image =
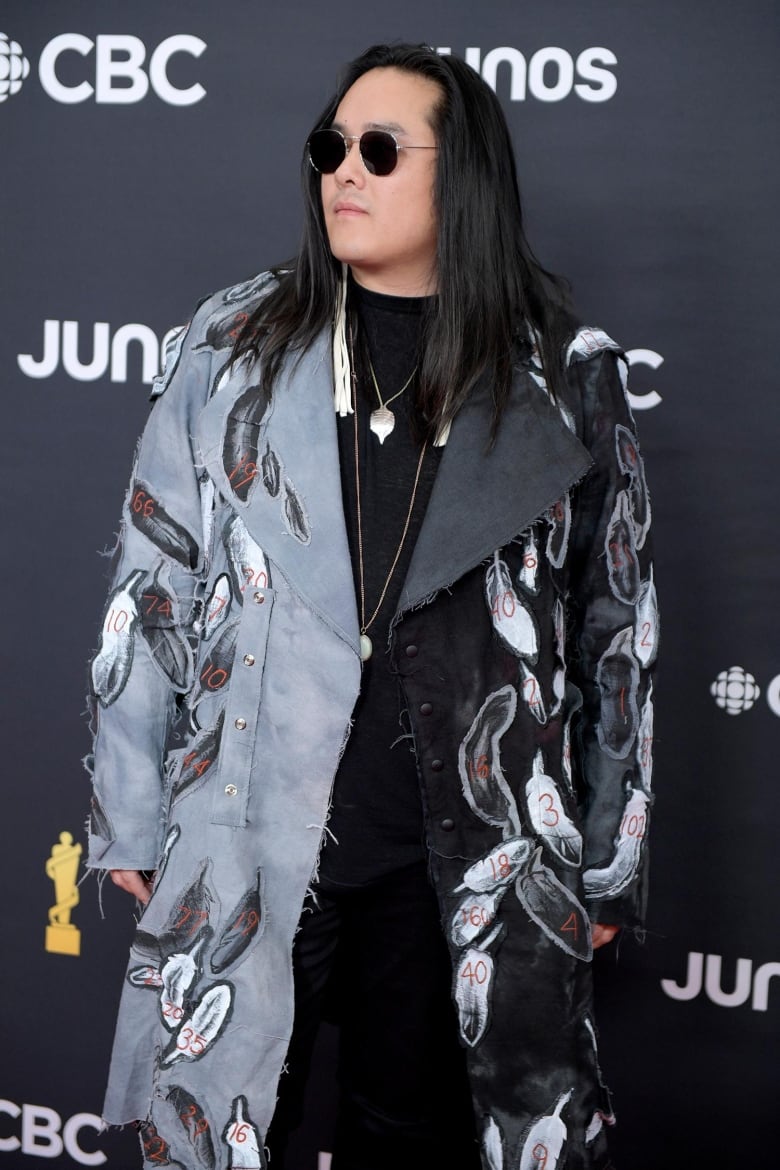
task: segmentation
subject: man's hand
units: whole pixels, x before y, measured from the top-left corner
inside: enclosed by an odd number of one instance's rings
[[[145,906],[150,900],[153,881],[153,875],[149,876],[137,870],[115,869],[109,871],[112,881],[118,886],[133,896]]]
[[[619,926],[608,925],[596,923],[592,925],[592,940],[593,948],[597,949],[609,943],[616,936],[620,929]]]

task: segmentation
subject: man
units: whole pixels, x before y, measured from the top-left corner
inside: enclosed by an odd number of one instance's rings
[[[650,668],[656,653],[657,620],[647,538],[650,514],[643,468],[624,395],[620,350],[603,332],[576,328],[556,281],[539,267],[524,237],[509,134],[495,96],[467,65],[417,45],[373,48],[352,63],[308,141],[303,173],[307,200],[302,249],[292,264],[204,301],[171,355],[139,450],[125,509],[117,572],[92,670],[97,726],[90,862],[147,905],[130,953],[105,1112],[108,1122],[140,1121],[147,1163],[246,1167],[284,1165],[287,1135],[297,1119],[311,1046],[322,1013],[335,1011],[342,1030],[334,1169],[608,1166],[603,1127],[613,1119],[598,1067],[591,1003],[591,949],[641,921],[652,736]]]

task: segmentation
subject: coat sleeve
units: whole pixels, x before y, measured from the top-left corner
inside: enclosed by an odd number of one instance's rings
[[[650,810],[653,726],[652,672],[658,644],[658,620],[649,531],[650,503],[633,420],[625,395],[626,363],[617,346],[602,334],[582,330],[570,347],[567,377],[577,428],[595,463],[573,494],[568,606],[570,678],[583,694],[582,709],[572,744],[572,762],[580,793],[585,838],[584,883],[591,921],[638,928],[643,924],[647,882],[647,830]]]
[[[191,639],[201,600],[207,553],[204,547],[204,506],[208,509],[192,444],[195,419],[209,396],[213,352],[201,339],[209,305],[200,307],[189,327],[181,333],[155,386],[152,410],[138,447],[130,485],[124,502],[111,591],[105,609],[97,651],[90,665],[90,709],[94,739],[93,753],[86,761],[92,773],[93,793],[89,823],[88,867],[151,869],[158,863],[163,827],[163,766],[168,736],[180,698],[191,686],[193,666]]]

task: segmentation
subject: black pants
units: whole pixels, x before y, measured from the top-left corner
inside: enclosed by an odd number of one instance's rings
[[[324,1014],[333,1012],[340,1027],[339,1102],[332,1170],[428,1170],[440,1166],[453,1170],[479,1170],[480,1163],[463,1052],[457,1038],[457,1024],[450,996],[451,968],[440,925],[437,903],[422,862],[383,878],[367,887],[319,890],[315,906],[309,898],[294,945],[296,1020],[287,1060],[288,1072],[281,1077],[277,1110],[268,1137],[272,1170],[300,1170],[285,1161],[287,1137],[301,1122],[305,1085],[317,1030]]]

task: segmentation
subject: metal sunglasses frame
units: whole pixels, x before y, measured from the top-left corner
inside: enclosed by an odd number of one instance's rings
[[[426,146],[420,146],[399,143],[394,134],[387,130],[378,129],[365,131],[360,135],[345,135],[341,131],[331,127],[325,127],[315,132],[307,142],[306,146],[309,163],[318,174],[333,174],[346,159],[354,143],[360,144],[366,135],[380,135],[391,140],[395,146],[396,154],[396,160],[391,169],[376,177],[388,177],[396,168],[400,151],[410,149],[421,149],[434,150],[438,149],[438,145]],[[320,133],[337,134],[344,144],[344,157],[332,171],[324,171],[317,167],[311,156],[311,138]],[[369,174],[377,175],[363,154],[362,148],[359,144],[360,157],[364,167]]]

